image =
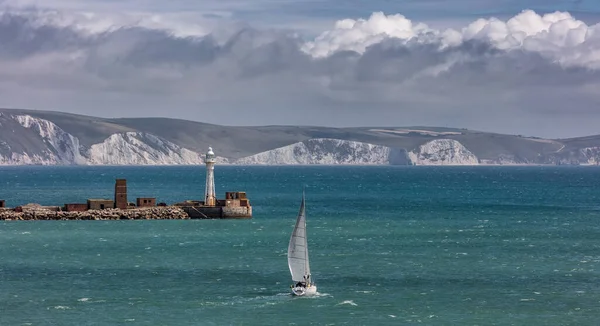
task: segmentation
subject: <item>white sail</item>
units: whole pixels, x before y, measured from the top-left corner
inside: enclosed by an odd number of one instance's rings
[[[307,281],[303,278],[310,275],[310,269],[308,255],[306,228],[305,203],[304,193],[303,191],[301,206],[294,229],[291,236],[288,248],[288,265],[294,282],[300,282]]]

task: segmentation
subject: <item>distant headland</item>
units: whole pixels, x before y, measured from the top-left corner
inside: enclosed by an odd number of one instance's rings
[[[600,135],[565,139],[547,139],[517,135],[510,135],[455,128],[425,127],[371,127],[341,128],[298,126],[271,126],[239,127],[223,126],[170,118],[126,118],[110,119],[47,111],[0,109],[0,165],[195,165],[205,162],[201,151],[211,143],[221,152],[214,160],[220,164],[256,165],[444,165],[598,165],[600,161]]]

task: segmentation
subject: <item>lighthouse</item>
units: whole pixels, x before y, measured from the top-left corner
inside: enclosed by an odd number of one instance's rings
[[[210,146],[208,150],[205,157],[206,171],[206,182],[205,195],[205,199],[204,206],[215,206],[216,202],[215,189],[214,176],[215,154]]]

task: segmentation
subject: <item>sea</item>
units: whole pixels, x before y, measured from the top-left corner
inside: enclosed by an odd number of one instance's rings
[[[29,221],[0,221],[0,325],[598,325],[600,318],[600,167],[539,167],[299,166],[217,166],[215,170],[216,190],[220,199],[226,191],[246,191],[253,208],[253,219],[241,220]],[[85,202],[87,198],[112,198],[116,178],[127,178],[129,201],[139,197],[156,197],[158,202],[172,203],[188,199],[203,199],[206,172],[203,166],[104,167],[0,167],[0,196],[10,207],[34,202],[44,205]],[[303,187],[306,193],[307,233],[312,276],[318,287],[318,295],[310,297],[290,296],[291,279],[286,256],[289,239],[299,209]]]

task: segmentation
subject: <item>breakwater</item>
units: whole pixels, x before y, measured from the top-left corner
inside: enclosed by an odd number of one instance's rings
[[[189,215],[181,208],[172,206],[135,208],[127,209],[117,209],[113,208],[100,210],[72,211],[60,211],[47,208],[37,205],[27,205],[22,207],[22,211],[16,211],[12,209],[4,208],[0,208],[0,220],[147,220],[170,219],[190,219]]]
[[[126,179],[116,179],[115,186],[114,199],[87,198],[87,203],[66,203],[62,206],[44,206],[34,203],[7,209],[5,200],[0,200],[0,220],[112,220],[135,219],[223,219],[232,218],[252,218],[252,208],[245,192],[226,192],[224,201],[213,197],[210,201],[210,205],[206,205],[204,201],[188,200],[170,205],[162,202],[157,204],[155,197],[137,197],[135,203],[127,201],[127,186]]]

